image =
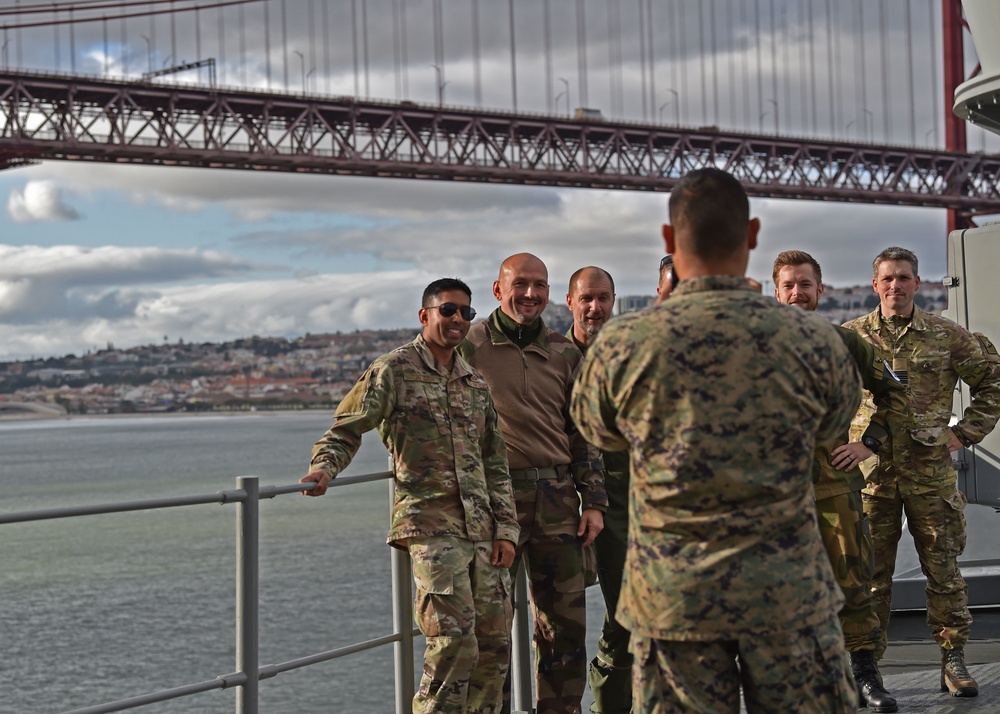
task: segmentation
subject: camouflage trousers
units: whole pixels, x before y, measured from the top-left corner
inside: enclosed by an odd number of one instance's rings
[[[679,712],[697,712],[701,714],[738,714],[741,687],[748,714],[774,714],[778,712],[795,712],[799,714],[852,714],[857,706],[857,692],[838,622],[831,614],[818,626],[789,632],[750,636],[736,640],[706,641],[655,640],[632,634],[632,646],[636,661],[633,686],[634,710],[637,714],[675,714]]]
[[[886,493],[884,489],[877,495],[863,493],[865,510],[870,520],[874,545],[875,569],[872,586],[882,634],[876,657],[881,658],[887,645],[886,633],[891,609],[892,583],[898,543],[902,533],[902,514],[906,517],[907,527],[912,536],[922,571],[926,577],[927,622],[934,640],[943,648],[952,649],[964,647],[969,638],[972,617],[968,609],[968,588],[958,566],[958,556],[964,552],[966,543],[965,496],[954,486],[923,494]]]
[[[632,669],[633,657],[629,649],[630,632],[614,618],[620,593],[626,554],[628,523],[628,475],[608,474],[605,480],[609,503],[604,519],[604,528],[595,540],[599,582],[606,607],[601,636],[598,641],[598,652],[590,664],[589,682],[594,701],[590,710],[594,714],[630,714],[632,707]]]
[[[874,562],[872,538],[860,491],[851,492],[817,500],[816,505],[820,532],[836,579],[845,597],[845,605],[838,614],[843,632],[846,647],[849,652],[877,649],[881,640],[880,624],[871,590]]]
[[[526,563],[532,608],[535,666],[536,714],[580,714],[586,681],[586,599],[583,568],[582,540],[577,537],[580,502],[572,479],[568,476],[560,480],[514,481],[514,497],[521,531],[511,575],[515,576],[522,560]],[[504,694],[504,712],[510,712],[510,684],[508,676]]]
[[[413,714],[466,714],[497,714],[501,711],[503,682],[509,671],[512,612],[511,591],[508,570],[491,565],[493,541],[474,542],[454,537],[425,537],[409,539],[409,549],[416,588],[414,618],[426,641],[423,670],[418,691],[413,700]]]

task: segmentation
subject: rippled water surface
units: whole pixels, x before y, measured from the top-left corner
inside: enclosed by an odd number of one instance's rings
[[[205,505],[0,526],[0,714],[51,714],[209,680],[234,671],[236,506]],[[235,488],[238,475],[259,475],[262,485],[292,484],[305,472],[312,444],[331,423],[328,412],[78,418],[50,421],[0,422],[0,513],[218,492]],[[318,500],[293,494],[261,501],[260,652],[262,665],[278,663],[391,633],[389,550],[385,543],[389,510],[387,481],[334,489]],[[282,674],[260,682],[260,711],[275,714],[390,714],[394,709],[392,647]],[[136,709],[144,714],[230,714],[235,709],[231,690],[210,692]],[[369,434],[347,475],[386,470],[386,453],[375,434]],[[594,649],[603,606],[598,589],[589,590],[590,652]],[[423,642],[417,641],[418,672]]]
[[[0,711],[15,714],[61,711],[212,679],[235,670],[234,646],[236,506],[208,505],[0,526],[0,629],[2,640]],[[104,418],[0,423],[0,485],[4,512],[216,492],[235,488],[237,475],[258,475],[262,484],[291,484],[305,472],[311,445],[329,424],[330,414],[320,413]],[[388,549],[384,542],[388,510],[387,482],[332,490],[320,500],[291,495],[261,501],[260,647],[262,664],[281,662],[391,632]],[[374,652],[280,675],[261,684],[261,712],[375,712],[392,710],[392,651],[388,646]],[[139,709],[143,712],[233,712],[234,693],[218,691]],[[376,438],[367,441],[349,473],[386,470],[386,453]]]

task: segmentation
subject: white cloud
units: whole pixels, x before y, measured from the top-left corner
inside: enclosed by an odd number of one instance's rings
[[[156,291],[120,293],[132,303],[119,315],[107,310],[70,319],[61,316],[18,325],[0,321],[0,339],[5,345],[5,352],[13,358],[41,355],[81,354],[90,349],[103,347],[110,342],[121,348],[156,342],[164,333],[189,341],[220,341],[255,335],[298,336],[310,332],[413,326],[418,332],[417,310],[422,289],[429,280],[417,270],[381,273],[375,287],[371,275],[326,275],[307,280],[250,281],[170,287]]]
[[[65,245],[50,247],[0,245],[0,324],[21,327],[35,325],[45,328],[50,323],[72,318],[83,323],[95,318],[114,320],[132,316],[142,304],[158,293],[156,285],[177,283],[182,281],[226,278],[250,272],[256,265],[215,251],[175,250],[156,248],[126,248],[107,246],[92,249]],[[67,335],[76,333],[79,329],[69,328]]]
[[[65,201],[61,190],[54,181],[44,180],[40,181],[29,181],[22,190],[15,189],[11,190],[8,200],[8,213],[13,221],[19,223],[26,223],[40,221],[59,221],[76,220],[81,217],[77,211]]]
[[[275,215],[307,211],[344,214],[397,221],[452,211],[469,213],[500,208],[514,212],[535,208],[552,208],[560,202],[555,191],[534,187],[463,184],[441,181],[213,170],[171,167],[98,165],[80,162],[51,162],[25,169],[43,181],[86,187],[88,195],[104,192],[122,192],[133,204],[143,206],[157,205],[178,213],[195,213],[210,205],[224,207],[237,221],[254,223]]]
[[[442,276],[461,276],[473,289],[474,305],[484,316],[497,305],[490,288],[502,258],[525,250],[539,255],[549,267],[552,303],[562,303],[569,275],[584,264],[597,264],[612,272],[620,295],[653,293],[663,246],[659,225],[666,219],[666,194],[583,190],[568,190],[426,184],[437,187],[437,194],[425,194],[437,209],[393,218],[379,215],[385,208],[353,205],[363,226],[251,235],[229,244],[238,248],[265,243],[289,264],[274,280],[257,277],[280,267],[228,252],[141,247],[59,245],[50,247],[0,245],[0,338],[6,360],[30,355],[78,353],[111,342],[120,347],[156,342],[164,334],[183,336],[185,340],[216,341],[259,334],[292,337],[308,332],[399,327],[413,323],[420,292],[428,282]],[[798,248],[812,252],[823,265],[825,282],[840,287],[869,281],[871,259],[882,248],[897,244],[913,248],[921,258],[921,271],[926,279],[938,279],[945,269],[944,216],[937,210],[754,199],[751,211],[763,220],[759,247],[752,253],[749,274],[767,284],[772,258],[783,249]],[[354,252],[375,260],[364,271],[336,265]],[[181,233],[196,216],[163,214]],[[267,183],[277,196],[285,183],[279,176]],[[390,196],[400,183],[414,187],[417,182],[387,182]],[[522,204],[518,199],[527,193],[538,197]],[[248,225],[237,222],[231,227],[237,234]],[[349,195],[364,194],[350,185]],[[351,179],[335,180],[348,188]]]
[[[613,273],[621,294],[651,292],[663,247],[659,225],[665,221],[668,194],[340,177],[310,176],[52,163],[30,169],[49,179],[79,186],[85,177],[90,191],[124,192],[147,205],[162,220],[178,226],[170,232],[183,233],[191,221],[198,225],[201,213],[194,205],[220,207],[229,212],[225,235],[213,235],[232,255],[275,256],[289,265],[288,276],[330,272],[332,263],[348,261],[334,272],[357,271],[359,255],[369,270],[408,267],[424,270],[429,280],[440,275],[494,275],[501,259],[515,252],[531,251],[547,262],[555,295],[563,295],[567,276],[584,264],[599,264]],[[751,254],[749,274],[766,283],[773,257],[782,250],[794,248],[810,251],[823,264],[826,283],[840,287],[867,282],[873,255],[888,245],[908,246],[919,253],[923,278],[937,280],[946,272],[944,211],[932,209],[809,201],[751,199],[752,211],[763,219],[759,248]]]

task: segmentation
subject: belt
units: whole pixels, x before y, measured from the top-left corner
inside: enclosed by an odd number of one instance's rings
[[[569,465],[558,465],[552,467],[520,469],[510,469],[511,480],[520,481],[554,480],[563,478],[571,472]]]

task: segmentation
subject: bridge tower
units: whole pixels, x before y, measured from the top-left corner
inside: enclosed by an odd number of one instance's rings
[[[943,51],[944,55],[943,72],[945,147],[948,151],[965,153],[967,149],[965,120],[958,117],[952,110],[956,89],[966,80],[964,58],[964,30],[969,29],[963,18],[963,9],[961,0],[942,0],[943,38]],[[969,213],[950,207],[947,211],[947,235],[956,229],[969,228],[975,226]],[[973,74],[980,70],[978,66]]]

